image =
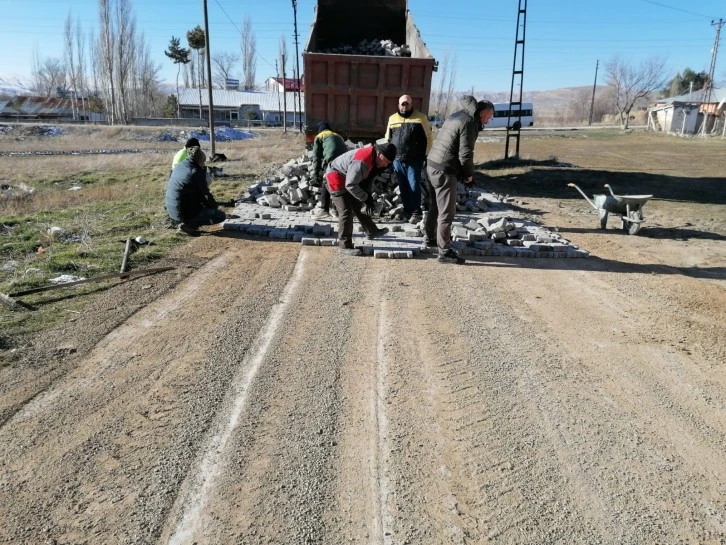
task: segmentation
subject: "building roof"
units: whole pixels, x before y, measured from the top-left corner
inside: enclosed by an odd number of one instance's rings
[[[268,79],[274,81],[277,83],[282,85],[284,80],[284,87],[285,91],[297,91],[299,87],[300,91],[304,91],[304,82],[301,82],[301,80],[296,78],[287,78],[271,77]]]
[[[64,98],[29,96],[17,96],[9,100],[0,100],[0,115],[7,116],[13,116],[17,115],[26,116],[72,116],[73,112],[71,100]]]
[[[272,91],[267,92],[239,91],[212,89],[212,100],[215,108],[233,108],[237,109],[243,106],[258,106],[261,111],[277,111],[282,108],[283,100],[283,93]],[[179,105],[185,107],[199,106],[199,89],[179,89]],[[296,100],[296,93],[286,92],[287,111],[293,111],[293,100]],[[202,107],[208,107],[208,89],[202,89],[201,98]],[[300,96],[302,113],[304,113],[304,93],[300,92]]]
[[[677,96],[659,99],[655,101],[658,104],[687,103],[691,103],[702,104],[703,91],[699,90]],[[709,103],[720,103],[726,100],[726,89],[713,88],[711,91]]]

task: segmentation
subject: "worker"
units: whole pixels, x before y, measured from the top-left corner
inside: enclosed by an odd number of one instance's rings
[[[314,185],[321,188],[320,201],[313,210],[311,214],[315,219],[323,219],[332,217],[330,208],[331,200],[328,186],[324,177],[328,164],[334,159],[348,151],[348,148],[343,139],[340,135],[332,131],[328,121],[323,121],[318,126],[318,133],[315,138],[312,149],[312,181]],[[333,215],[338,215],[334,208],[332,209]]]
[[[177,231],[192,236],[199,236],[199,226],[222,223],[226,218],[226,214],[218,208],[217,203],[209,190],[206,178],[206,156],[199,147],[189,147],[188,156],[175,167],[168,181],[167,185],[165,201],[167,213],[171,219],[179,223]]]
[[[186,142],[183,148],[176,153],[173,159],[172,164],[172,171],[176,165],[182,161],[187,158],[189,148],[196,147],[200,148],[200,144],[197,138],[191,136]]]
[[[471,95],[462,98],[460,102],[462,109],[448,117],[438,132],[427,159],[427,177],[431,194],[430,208],[425,221],[425,245],[432,246],[436,240],[439,262],[461,264],[465,262],[451,246],[451,230],[456,211],[457,184],[460,179],[467,185],[473,184],[473,164],[474,148],[478,134],[494,114],[494,106],[489,100],[478,101]]]
[[[343,255],[356,256],[362,255],[361,250],[354,247],[352,240],[353,230],[353,216],[357,217],[369,240],[375,239],[388,233],[388,228],[378,228],[372,219],[374,211],[374,202],[370,189],[373,179],[396,158],[396,147],[392,144],[385,142],[383,143],[348,151],[335,159],[327,166],[326,177],[333,203],[338,212],[338,238],[339,250]],[[361,203],[365,203],[365,213],[361,209]],[[369,187],[367,192],[363,186]]]
[[[397,155],[393,163],[393,168],[399,188],[404,209],[404,216],[410,223],[417,224],[422,220],[421,201],[421,175],[424,162],[432,144],[432,132],[427,116],[413,109],[413,98],[409,95],[403,95],[399,98],[398,111],[389,117],[385,138],[396,147]]]

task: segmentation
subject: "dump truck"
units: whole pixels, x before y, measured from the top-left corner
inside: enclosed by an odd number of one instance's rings
[[[319,122],[328,121],[333,130],[354,141],[373,141],[384,136],[389,116],[397,111],[399,97],[403,94],[411,95],[415,109],[428,114],[432,75],[436,68],[436,62],[421,37],[405,0],[356,0],[318,0],[308,40],[303,53],[306,138],[308,146],[312,145]]]

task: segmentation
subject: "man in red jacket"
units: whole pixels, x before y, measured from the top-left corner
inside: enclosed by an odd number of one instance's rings
[[[396,147],[388,142],[346,152],[335,159],[327,166],[326,177],[333,203],[339,213],[338,238],[340,252],[346,255],[357,256],[362,255],[361,250],[354,247],[352,242],[353,226],[353,216],[357,217],[368,239],[374,239],[389,233],[387,228],[378,228],[371,218],[374,208],[372,195],[361,186],[372,181],[378,173],[389,166],[396,156]],[[366,204],[366,212],[361,211],[362,203]]]

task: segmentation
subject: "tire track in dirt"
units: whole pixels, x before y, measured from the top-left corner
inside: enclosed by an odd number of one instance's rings
[[[305,272],[305,263],[308,253],[303,250],[299,257],[290,279],[283,291],[279,303],[272,308],[267,322],[256,336],[256,341],[240,365],[239,372],[231,384],[230,397],[231,411],[217,415],[218,422],[214,427],[215,431],[203,453],[201,463],[190,476],[192,482],[182,500],[183,504],[181,518],[169,540],[173,545],[191,542],[203,523],[201,519],[207,502],[207,495],[219,474],[220,459],[225,453],[229,439],[243,416],[248,397],[248,392],[257,374],[275,335],[281,319],[288,308],[302,276]]]
[[[231,379],[232,362],[251,344],[253,334],[243,328],[262,324],[278,292],[279,277],[285,278],[298,248],[247,245],[215,258],[160,299],[140,311],[102,341],[74,369],[18,414],[0,432],[3,487],[0,491],[0,503],[9,507],[0,514],[0,541],[36,543],[49,537],[42,529],[53,528],[51,536],[60,541],[79,542],[89,536],[106,534],[108,541],[154,542],[190,462],[221,400],[220,392]],[[233,348],[222,346],[230,335],[237,339]]]
[[[726,461],[724,457],[724,375],[705,356],[693,358],[675,348],[650,340],[678,337],[656,324],[678,324],[679,320],[670,315],[669,294],[649,291],[640,274],[631,275],[540,270],[536,285],[525,271],[513,270],[505,282],[491,283],[519,318],[529,324],[544,353],[561,354],[557,367],[545,373],[540,366],[526,365],[522,379],[549,424],[548,428],[566,444],[573,457],[564,467],[584,475],[589,488],[580,497],[604,500],[611,516],[620,526],[618,535],[603,527],[603,538],[616,535],[621,542],[666,541],[676,538],[708,543],[725,537],[723,521],[713,516],[725,507],[717,484],[726,480]],[[709,283],[687,280],[694,284],[694,294],[706,290],[705,297],[723,298],[723,290]],[[597,502],[583,511],[589,516],[597,510]],[[664,288],[676,280],[672,275],[664,284]],[[538,389],[537,384],[548,384],[548,389]],[[658,322],[650,317],[663,316]]]
[[[370,342],[370,323],[353,322],[359,313],[368,314],[367,297],[360,288],[360,260],[342,258],[332,249],[307,249],[306,271],[280,318],[278,328],[248,392],[247,405],[219,458],[218,474],[208,490],[206,504],[200,512],[198,530],[191,539],[213,543],[236,541],[246,543],[341,543],[346,535],[359,536],[369,532],[372,499],[368,452],[371,446],[371,424],[365,392],[370,390],[376,341]],[[362,327],[369,350],[362,353],[349,351],[357,327]],[[177,506],[161,539],[165,543],[180,519]],[[367,380],[350,384],[345,379],[349,373],[361,373]],[[353,424],[346,419],[349,415],[355,419]]]

